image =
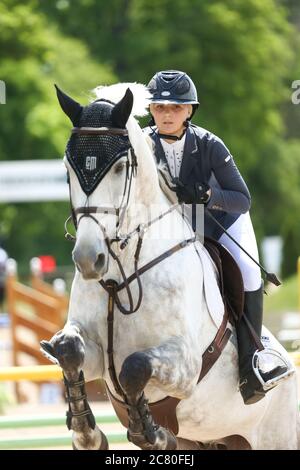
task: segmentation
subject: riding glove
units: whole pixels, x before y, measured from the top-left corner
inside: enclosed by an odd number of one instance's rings
[[[185,185],[177,180],[176,194],[178,198],[179,203],[193,204],[191,203],[204,204],[209,201],[210,197],[207,193],[210,187],[207,183],[196,183],[192,185]]]

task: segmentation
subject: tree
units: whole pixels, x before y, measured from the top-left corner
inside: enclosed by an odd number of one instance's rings
[[[3,0],[0,5],[0,77],[6,84],[7,95],[6,104],[0,107],[1,130],[0,135],[0,160],[12,160],[61,157],[70,131],[70,124],[58,105],[53,84],[57,83],[68,92],[85,103],[89,100],[89,90],[101,82],[112,83],[116,79],[110,68],[92,59],[87,48],[80,40],[66,37],[60,33],[55,25],[47,23],[45,16],[37,10],[37,1],[31,0],[25,3],[11,0]],[[61,263],[70,258],[69,249],[61,240],[63,223],[69,211],[66,204],[48,203],[46,204],[19,204],[1,205],[0,235],[6,239],[6,247],[11,256],[16,257],[20,263],[27,261],[35,254],[48,252],[57,256]]]
[[[292,272],[297,253],[298,226],[294,216],[300,190],[299,177],[295,177],[293,164],[298,165],[297,143],[299,138],[300,108],[291,104],[291,82],[300,78],[299,8],[299,2],[295,0],[200,0],[105,0],[83,0],[79,2],[60,0],[55,2],[31,1],[23,5],[18,1],[5,0],[0,7],[0,36],[5,57],[0,65],[0,73],[9,79],[15,99],[7,110],[0,139],[0,159],[9,154],[16,159],[21,145],[25,155],[37,154],[49,157],[61,151],[66,140],[68,123],[58,110],[52,88],[52,81],[57,80],[62,87],[79,99],[82,91],[101,83],[110,83],[110,80],[147,82],[157,70],[172,68],[182,69],[191,75],[197,86],[201,105],[194,121],[218,134],[229,147],[252,193],[253,206],[252,215],[259,238],[265,235],[282,234],[289,249],[285,272]],[[14,138],[16,121],[20,127],[18,140]],[[293,185],[293,198],[288,198],[291,181]],[[287,168],[284,177],[281,168]],[[3,10],[6,18],[3,23]]]

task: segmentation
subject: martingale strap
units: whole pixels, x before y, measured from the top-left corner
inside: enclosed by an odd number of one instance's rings
[[[115,369],[113,354],[114,350],[113,344],[114,340],[113,336],[114,316],[114,306],[116,301],[119,310],[123,313],[117,293],[135,279],[160,262],[195,241],[196,237],[194,237],[179,243],[139,269],[128,278],[126,280],[126,285],[125,282],[118,284],[115,280],[99,281],[102,286],[109,294],[107,323],[108,325],[108,349],[107,349],[109,364],[108,368],[111,380],[117,393],[123,397],[126,402],[126,397],[118,381]],[[223,320],[217,332],[216,336],[204,352],[202,356],[202,366],[198,381],[198,383],[202,380],[209,371],[220,356],[228,341],[232,333],[231,329],[227,327],[229,317],[226,305]],[[133,311],[125,313],[132,313],[138,309],[134,309]]]
[[[211,369],[221,354],[227,344],[232,332],[227,326],[228,322],[228,313],[226,309],[225,311],[222,323],[214,339],[202,355],[202,366],[197,383],[201,381]],[[168,396],[163,399],[149,404],[149,408],[155,422],[160,425],[166,427],[176,435],[178,434],[179,428],[175,410],[182,399]],[[118,381],[115,383],[113,379],[116,375],[113,363],[113,355],[110,355],[112,361],[109,365],[110,376],[116,391],[123,398],[123,402],[114,396],[106,384],[109,397],[117,415],[122,424],[128,429],[129,425],[129,421],[127,409],[126,397],[121,388],[118,392],[119,386]],[[109,336],[113,342],[113,331],[111,331]],[[111,353],[113,349],[112,343],[108,349]]]
[[[122,267],[117,257],[113,257],[117,261],[123,275],[124,281],[120,284],[111,279],[105,281],[100,279],[99,284],[105,289],[109,296],[108,303],[108,314],[107,318],[108,332],[108,349],[107,349],[109,364],[108,368],[111,380],[117,393],[126,399],[126,397],[118,381],[116,374],[113,355],[114,349],[113,344],[114,340],[113,336],[114,318],[114,305],[117,304],[119,310],[124,314],[131,314],[137,311],[140,306],[142,298],[142,292],[141,283],[139,276],[176,252],[192,243],[196,242],[196,237],[192,238],[179,243],[139,269],[138,268],[138,261],[142,243],[142,238],[139,239],[135,255],[135,272],[127,279]],[[137,279],[140,289],[140,293],[137,305],[133,309],[133,303],[131,294],[129,288],[129,283],[135,279]],[[130,308],[128,311],[122,306],[117,293],[124,288],[126,288],[130,302]],[[112,250],[109,251],[114,255]]]

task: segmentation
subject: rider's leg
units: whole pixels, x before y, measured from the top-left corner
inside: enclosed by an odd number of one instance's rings
[[[263,398],[266,392],[264,391],[261,383],[260,383],[253,370],[252,363],[253,355],[257,349],[252,338],[249,333],[249,330],[244,320],[242,318],[236,326],[239,352],[240,391],[244,400],[245,404],[251,404],[256,402]],[[259,338],[261,337],[261,333],[263,313],[263,282],[260,288],[255,291],[245,292],[244,314],[250,322]],[[269,380],[273,379],[287,371],[287,367],[279,367],[279,366],[265,373],[260,371],[260,374],[265,382]]]
[[[263,286],[259,267],[244,253],[238,247],[225,233],[218,241],[228,248],[231,253],[238,264],[241,271],[244,283],[245,293],[244,313],[260,339],[261,334],[263,315]],[[257,348],[250,334],[245,322],[242,318],[236,326],[239,354],[240,390],[245,404],[252,404],[264,397],[265,393],[261,384],[253,371],[252,362],[253,355]],[[256,241],[249,213],[241,215],[237,221],[227,230],[237,241],[254,259],[258,260],[258,253]],[[266,373],[261,372],[262,378],[266,381],[272,379],[287,371],[287,367],[277,367]]]

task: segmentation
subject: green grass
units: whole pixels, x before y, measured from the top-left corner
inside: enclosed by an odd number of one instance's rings
[[[289,278],[288,278],[278,287],[272,286],[267,288],[268,295],[264,295],[264,324],[275,334],[281,327],[282,315],[287,312],[295,312],[299,311],[299,315],[300,317],[299,304],[299,291],[297,274]]]
[[[268,288],[268,295],[264,297],[264,308],[266,314],[276,312],[297,311],[299,308],[299,299],[298,284],[298,280],[296,275],[295,275],[285,280],[281,286],[277,287]]]

